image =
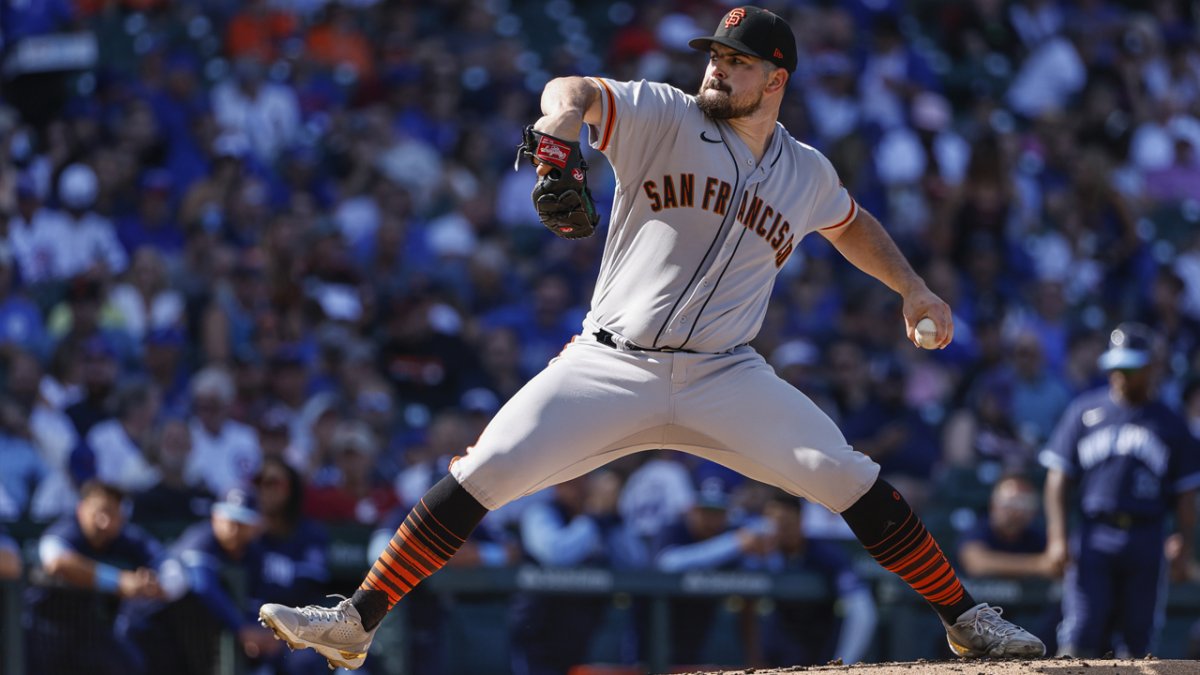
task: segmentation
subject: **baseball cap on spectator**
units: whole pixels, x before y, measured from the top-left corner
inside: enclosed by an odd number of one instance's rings
[[[819,359],[818,350],[812,342],[804,339],[794,339],[781,344],[771,353],[770,362],[773,367],[781,370],[796,365],[810,366],[816,364]]]
[[[75,163],[69,166],[63,171],[58,180],[58,196],[63,205],[76,209],[84,209],[94,205],[98,192],[98,179],[91,167],[84,164]]]
[[[374,435],[365,423],[357,420],[350,420],[338,424],[334,431],[331,444],[334,452],[339,454],[345,452],[354,451],[371,458],[375,455],[376,445]]]
[[[797,64],[797,52],[794,34],[785,20],[772,12],[751,6],[733,8],[723,17],[713,35],[691,39],[688,44],[696,50],[707,51],[713,43],[720,44],[740,52],[764,59],[784,68],[790,73],[795,71]]]
[[[1150,362],[1154,341],[1154,334],[1146,325],[1135,322],[1125,322],[1118,325],[1110,334],[1108,349],[1098,358],[1098,366],[1105,371],[1118,370],[1133,370],[1143,368]]]
[[[234,488],[227,491],[220,500],[214,503],[211,509],[212,514],[221,517],[240,523],[248,525],[258,525],[262,520],[257,506],[257,502],[252,492],[241,488]]]
[[[222,404],[227,405],[233,402],[236,394],[235,385],[231,376],[223,368],[209,366],[203,369],[193,376],[190,388],[193,399],[207,399],[214,398]]]
[[[701,480],[696,490],[695,505],[700,508],[725,509],[729,508],[730,496],[726,485],[723,480],[715,476],[711,476]]]

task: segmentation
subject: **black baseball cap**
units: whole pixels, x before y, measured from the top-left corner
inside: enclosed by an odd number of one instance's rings
[[[1104,370],[1135,370],[1147,366],[1151,359],[1155,338],[1153,331],[1144,324],[1133,322],[1123,322],[1111,332],[1108,349],[1101,355],[1098,361],[1099,367]]]
[[[797,64],[797,52],[794,34],[786,21],[772,12],[754,6],[742,6],[730,10],[722,19],[713,35],[695,38],[687,43],[694,49],[707,51],[712,43],[720,44],[740,52],[764,59],[784,68],[790,73],[795,71]]]

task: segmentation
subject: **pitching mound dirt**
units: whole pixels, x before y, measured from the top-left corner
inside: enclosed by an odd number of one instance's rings
[[[1078,659],[1057,658],[1023,661],[995,661],[985,660],[963,661],[921,661],[901,663],[864,664],[848,666],[832,665],[770,669],[728,670],[691,674],[696,675],[771,675],[779,673],[821,673],[831,675],[1129,675],[1200,675],[1200,661],[1184,660],[1161,660],[1150,658],[1133,660],[1123,659]]]

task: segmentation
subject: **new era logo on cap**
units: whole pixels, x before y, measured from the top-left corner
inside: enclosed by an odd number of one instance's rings
[[[744,53],[767,60],[791,72],[795,70],[797,63],[797,52],[794,34],[787,22],[772,12],[754,6],[745,6],[732,9],[725,15],[712,36],[700,37],[689,41],[690,47],[707,51],[714,42]]]

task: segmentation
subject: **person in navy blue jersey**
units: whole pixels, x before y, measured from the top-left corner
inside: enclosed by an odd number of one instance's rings
[[[1009,578],[1058,577],[1060,572],[1046,554],[1046,533],[1038,519],[1040,507],[1038,491],[1029,478],[1022,474],[1015,473],[1002,476],[992,487],[988,510],[960,540],[958,556],[965,574],[975,577],[1005,577]]]
[[[1062,569],[1047,553],[1045,528],[1040,516],[1041,507],[1038,488],[1026,474],[1017,472],[1003,475],[992,487],[988,510],[959,540],[958,559],[964,573],[971,577],[993,577],[1019,579],[1059,578]],[[1056,648],[1055,627],[1061,620],[1061,608],[1054,604],[1028,613],[1028,623],[1038,635],[1044,635],[1048,651]]]
[[[55,522],[42,535],[37,545],[41,572],[33,574],[26,595],[26,654],[28,675],[46,675],[86,673],[120,675],[143,672],[136,651],[113,630],[121,601],[142,598],[162,598],[164,593],[157,570],[164,553],[159,542],[134,525],[126,524],[127,499],[117,488],[92,480],[82,484],[76,512]]]
[[[261,541],[261,568],[251,576],[256,585],[248,590],[250,596],[265,602],[277,602],[301,606],[319,601],[324,595],[324,588],[330,577],[327,555],[329,537],[325,530],[315,522],[302,516],[303,484],[299,473],[279,457],[267,457],[253,483],[262,517],[263,531]],[[270,664],[275,673],[317,673],[327,669],[324,659],[310,649],[293,652],[280,650]]]
[[[622,570],[636,565],[644,559],[631,546],[633,539],[627,535],[616,512],[621,481],[612,471],[602,471],[592,475],[586,475],[554,486],[552,499],[531,502],[521,513],[519,530],[525,560],[545,568],[584,567],[608,567]],[[589,595],[565,596],[522,592],[515,596],[510,611],[512,672],[516,675],[566,675],[573,666],[586,662],[593,637],[600,628],[612,602],[608,596]]]
[[[803,501],[781,490],[771,490],[762,514],[775,532],[774,544],[765,554],[747,556],[745,568],[773,573],[812,573],[821,576],[833,594],[826,602],[794,601],[775,601],[772,610],[761,617],[757,631],[746,649],[752,663],[770,666],[816,665],[839,659],[848,664],[862,660],[873,639],[878,614],[870,586],[855,572],[846,551],[834,541],[808,538],[802,527]]]
[[[170,547],[167,561],[163,563],[164,574],[182,579],[181,587],[171,594],[170,601],[151,603],[132,608],[127,617],[132,638],[144,654],[147,673],[171,673],[183,675],[199,675],[212,672],[216,664],[218,638],[222,630],[230,631],[249,658],[271,658],[282,646],[269,631],[258,626],[248,613],[248,608],[259,603],[242,596],[261,588],[260,574],[263,568],[263,551],[261,543],[261,519],[252,494],[240,489],[232,489],[213,505],[210,519],[187,528]]]
[[[1171,559],[1171,578],[1181,579],[1193,554],[1196,488],[1200,485],[1200,446],[1182,417],[1157,398],[1157,372],[1161,340],[1145,325],[1126,322],[1111,332],[1108,349],[1099,358],[1099,367],[1108,373],[1108,387],[1081,394],[1064,412],[1039,460],[1049,470],[1046,481],[1047,553],[1054,565],[1065,567],[1062,623],[1059,627],[1059,653],[1091,657],[1111,650],[1120,656],[1140,656],[1152,650],[1165,599],[1164,546],[1168,516],[1174,511],[1180,554]],[[1068,487],[1077,488],[1080,519],[1068,542]]]
[[[725,481],[720,476],[710,476],[699,481],[695,503],[679,520],[663,529],[653,549],[653,564],[660,571],[675,573],[695,571],[734,570],[741,568],[747,554],[763,554],[774,545],[774,527],[762,517],[736,523],[730,508],[731,495]],[[711,597],[683,597],[670,600],[670,658],[674,664],[696,664],[703,655],[719,606],[719,600]]]

